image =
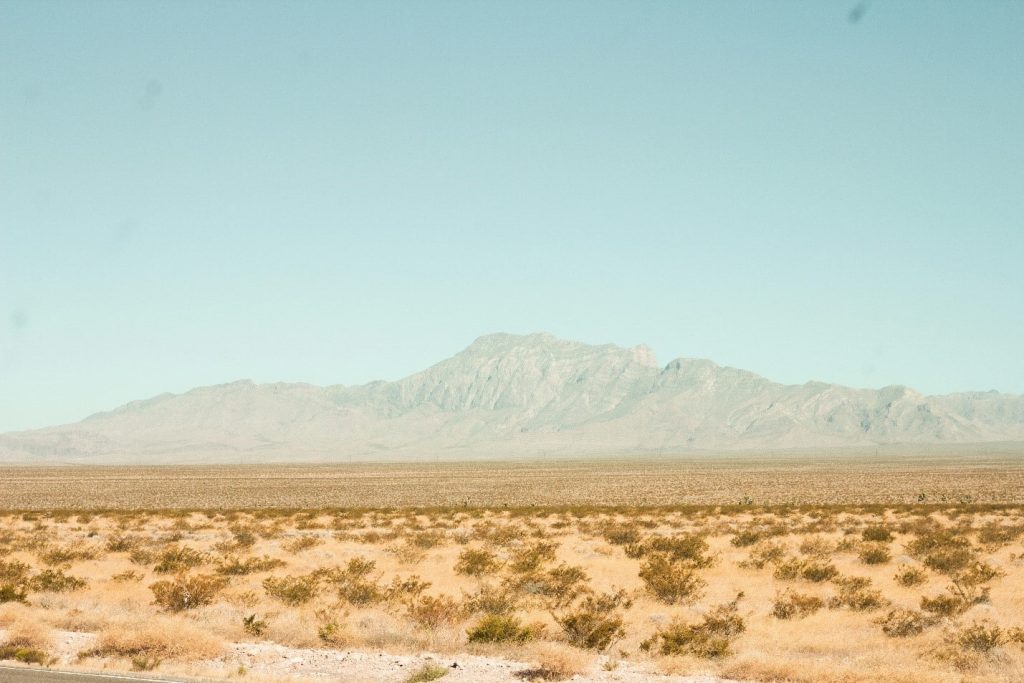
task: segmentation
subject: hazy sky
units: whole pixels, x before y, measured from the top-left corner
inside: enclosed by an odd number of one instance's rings
[[[22,2],[0,1],[0,431],[68,422],[140,397],[242,378],[348,384],[400,377],[453,354],[483,333],[541,331],[592,343],[649,344],[664,363],[678,356],[706,357],[793,384],[813,379],[863,386],[903,383],[930,393],[982,388],[1024,393],[1024,2],[875,0],[853,21],[854,2],[529,2]]]

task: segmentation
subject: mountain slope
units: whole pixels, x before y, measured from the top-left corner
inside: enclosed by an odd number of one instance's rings
[[[800,385],[779,385],[755,374],[697,359],[677,359],[660,368],[647,347],[592,346],[539,334],[523,336],[496,334],[482,337],[453,357],[397,382],[376,382],[357,387],[237,382],[136,401],[71,425],[0,435],[0,459],[8,461],[160,462],[287,460],[296,461],[387,458],[570,455],[680,451],[691,449],[747,449],[852,446],[899,443],[924,444],[1024,441],[1024,397],[993,392],[924,396],[900,385],[865,391],[817,382]]]

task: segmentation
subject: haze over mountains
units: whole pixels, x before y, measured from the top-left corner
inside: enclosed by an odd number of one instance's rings
[[[586,345],[541,334],[523,336],[497,334],[481,337],[455,356],[402,380],[349,387],[241,381],[136,401],[70,425],[0,435],[0,461],[15,462],[149,463],[386,460],[492,457],[564,457],[577,455],[667,453],[714,450],[753,450],[905,444],[943,444],[1024,441],[1024,397],[991,391],[925,396],[900,385],[870,391],[817,382],[782,385],[743,370],[719,366],[709,360],[681,358],[660,366],[649,348]]]

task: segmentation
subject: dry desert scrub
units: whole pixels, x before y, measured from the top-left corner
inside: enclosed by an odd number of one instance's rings
[[[202,674],[208,666],[230,666],[232,645],[401,653],[431,652],[455,659],[466,653],[521,662],[523,675],[546,680],[595,675],[605,668],[634,667],[652,677],[660,672],[717,674],[747,681],[927,683],[1007,683],[1024,679],[1024,510],[1016,506],[745,506],[652,508],[596,507],[305,509],[31,512],[0,515],[0,656],[27,662],[48,662],[59,651],[54,634],[69,632],[82,641],[77,658],[64,655],[60,665]],[[419,664],[394,680],[441,674]]]

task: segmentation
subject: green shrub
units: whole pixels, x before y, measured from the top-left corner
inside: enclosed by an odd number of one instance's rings
[[[658,631],[649,639],[641,643],[641,650],[650,650],[656,646],[659,653],[666,656],[679,655],[688,655],[705,658],[720,658],[729,654],[732,641],[745,630],[745,624],[738,612],[738,598],[732,602],[716,607],[703,617],[701,622],[689,624],[676,619],[664,629]]]
[[[49,547],[39,554],[39,558],[44,564],[51,565],[56,565],[67,564],[78,561],[95,559],[98,555],[97,548],[78,545]]]
[[[869,611],[880,608],[886,604],[879,591],[871,588],[871,579],[864,577],[846,577],[835,580],[839,593],[829,601],[829,607],[834,609],[845,607],[857,611]]]
[[[588,577],[583,569],[562,563],[558,566],[544,571],[537,571],[512,577],[505,582],[505,586],[522,594],[536,596],[545,599],[549,607],[561,607],[566,605],[588,590],[587,585]]]
[[[156,573],[176,573],[200,566],[208,560],[206,554],[186,546],[175,546],[165,550],[159,555],[159,559],[153,570]]]
[[[282,548],[291,554],[296,554],[320,545],[325,541],[316,536],[308,536],[304,535],[282,544]]]
[[[467,630],[468,639],[469,643],[514,643],[521,644],[537,638],[542,631],[542,627],[533,625],[524,626],[518,618],[510,615],[487,614],[477,624]]]
[[[890,611],[876,622],[882,626],[883,633],[891,638],[917,636],[935,621],[931,618],[919,611],[901,608],[897,608]]]
[[[880,525],[873,525],[863,528],[861,535],[863,540],[869,542],[877,542],[886,543],[890,542],[893,538],[891,531],[887,527]]]
[[[989,589],[985,584],[994,579],[1002,576],[1003,572],[983,562],[974,562],[963,570],[954,574],[947,590],[969,605],[979,604],[988,602],[989,596]]]
[[[394,577],[389,585],[379,591],[380,600],[391,603],[398,602],[408,602],[417,599],[432,583],[420,580],[417,575],[412,575],[406,578]]]
[[[922,561],[924,565],[933,570],[941,573],[950,574],[954,573],[965,568],[971,563],[974,558],[974,554],[970,549],[964,548],[942,548],[934,551],[925,556]]]
[[[785,557],[786,549],[782,542],[769,540],[767,541],[761,541],[752,547],[748,559],[741,562],[739,566],[743,568],[763,569],[767,564],[781,561]]]
[[[476,593],[468,596],[465,602],[467,612],[476,612],[486,614],[507,615],[519,608],[519,600],[515,591],[504,588],[498,588],[485,584],[480,587]]]
[[[799,547],[800,552],[804,555],[820,559],[824,559],[828,557],[836,551],[836,546],[832,542],[825,538],[820,536],[812,536],[803,540]]]
[[[824,607],[824,601],[816,596],[797,593],[788,590],[776,595],[771,614],[778,619],[802,618],[814,613]]]
[[[821,561],[810,561],[804,563],[800,570],[799,574],[802,579],[812,582],[818,583],[830,580],[838,575],[838,571],[832,563]]]
[[[661,554],[655,554],[647,557],[640,567],[639,576],[644,583],[647,590],[660,601],[669,604],[683,604],[697,600],[701,595],[706,582],[697,575],[693,566],[687,562],[674,560],[669,556]]]
[[[906,549],[909,554],[919,560],[927,567],[941,573],[951,574],[967,567],[974,559],[974,552],[968,539],[958,534],[954,529],[932,529],[923,532],[907,545]]]
[[[514,555],[510,564],[510,570],[515,573],[526,574],[536,572],[543,565],[553,561],[556,556],[556,544],[549,542],[541,542],[530,546],[526,546],[518,550]]]
[[[234,545],[239,548],[250,548],[255,545],[259,531],[258,529],[251,527],[239,525],[230,526]]]
[[[156,669],[160,664],[162,660],[156,657],[143,655],[138,655],[131,658],[132,666],[132,671],[151,671]]]
[[[251,557],[243,560],[235,557],[225,558],[219,562],[216,570],[218,574],[229,576],[239,576],[268,571],[287,565],[284,561],[266,556],[261,558]]]
[[[132,563],[141,566],[149,565],[156,560],[156,555],[152,550],[141,547],[134,547],[129,552],[129,558]]]
[[[314,574],[308,575],[276,577],[267,577],[262,584],[264,589],[268,595],[289,606],[298,606],[306,603],[313,599],[319,592],[319,582]]]
[[[967,610],[970,606],[958,597],[948,593],[944,593],[933,597],[922,596],[920,604],[922,610],[940,616],[955,616]]]
[[[562,630],[571,646],[600,651],[606,650],[615,641],[625,635],[621,608],[628,608],[631,604],[624,591],[596,596],[587,596],[574,609],[553,617]]]
[[[707,554],[709,547],[705,537],[700,534],[677,534],[673,536],[652,536],[641,542],[626,546],[626,555],[635,558],[641,558],[650,555],[658,555],[666,557],[674,563],[687,565],[694,568],[703,568],[710,567],[714,562],[714,558]]]
[[[793,580],[798,578],[817,583],[827,581],[838,575],[838,570],[829,562],[821,560],[808,560],[792,557],[777,564],[773,576],[780,580]]]
[[[428,550],[443,544],[447,538],[444,532],[428,530],[423,530],[411,536],[408,540],[411,545],[421,550]]]
[[[376,562],[360,557],[356,557],[349,560],[344,569],[319,570],[312,575],[329,582],[335,587],[340,598],[355,606],[367,606],[384,600],[386,596],[376,580],[371,578],[376,566]]]
[[[983,654],[987,654],[993,649],[1008,642],[1006,632],[998,625],[985,621],[975,621],[971,625],[959,627],[947,633],[946,642],[957,646],[963,649]]]
[[[30,573],[30,568],[27,564],[17,561],[8,561],[0,560],[0,583],[21,583],[27,581]]]
[[[30,588],[35,591],[60,593],[83,589],[87,586],[87,582],[83,579],[65,574],[62,570],[47,569],[32,577],[29,583]]]
[[[780,580],[795,580],[799,575],[804,563],[801,559],[794,557],[790,557],[778,562],[773,572],[773,578]]]
[[[268,621],[258,618],[256,614],[253,614],[247,617],[243,617],[243,628],[246,633],[252,636],[259,637],[263,636],[269,626]]]
[[[894,577],[895,581],[900,585],[908,588],[923,584],[927,578],[927,574],[923,569],[906,565],[901,565],[898,569]]]
[[[419,669],[415,671],[406,679],[406,683],[428,683],[439,679],[445,676],[449,673],[449,669],[436,663],[428,662]]]
[[[610,523],[605,526],[602,531],[603,537],[609,544],[623,546],[639,542],[642,536],[639,526],[635,523]]]
[[[500,569],[500,564],[495,554],[485,549],[473,549],[467,548],[461,552],[454,568],[456,573],[479,578],[485,575],[494,573]]]
[[[1024,525],[1020,524],[1012,525],[1004,525],[995,521],[987,524],[980,529],[978,533],[978,541],[990,548],[998,547],[1014,541],[1024,533]]]
[[[859,558],[864,564],[872,565],[888,563],[891,559],[891,554],[888,546],[883,543],[877,542],[869,543],[862,546],[858,554]]]
[[[12,660],[27,664],[35,664],[46,665],[50,660],[49,656],[44,652],[36,649],[9,645],[0,645],[0,660]]]
[[[119,534],[115,534],[108,538],[105,547],[110,552],[129,552],[138,546],[140,542],[139,538],[135,536]]]
[[[8,583],[0,583],[0,603],[14,602],[27,603],[27,591],[24,584],[18,583]]]
[[[730,542],[735,547],[748,547],[754,545],[763,539],[761,533],[756,530],[750,529],[742,529],[734,535]]]

